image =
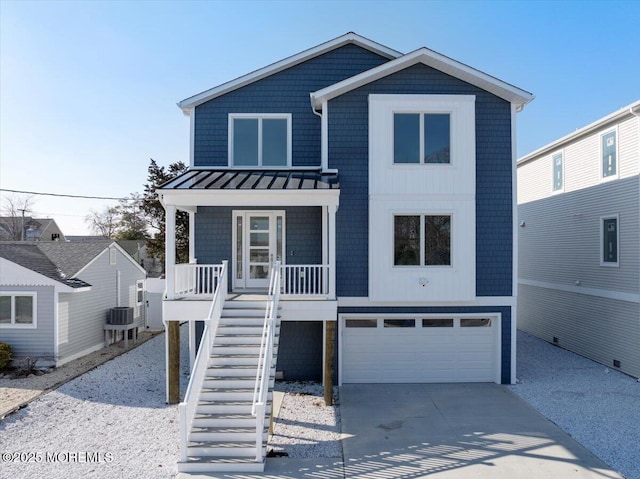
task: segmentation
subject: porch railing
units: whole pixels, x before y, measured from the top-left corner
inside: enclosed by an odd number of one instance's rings
[[[211,349],[214,341],[227,293],[227,261],[223,261],[222,265],[208,266],[213,270],[217,271],[217,281],[213,296],[213,300],[207,317],[203,318],[205,325],[199,349],[194,362],[184,400],[179,404],[180,424],[180,436],[181,444],[180,455],[182,463],[187,460],[188,435],[192,428],[194,418],[200,390],[206,373]]]
[[[261,343],[254,393],[252,411],[252,415],[256,417],[256,462],[262,462],[263,458],[263,436],[262,431],[264,430],[266,406],[269,388],[270,374],[272,365],[275,330],[280,292],[281,268],[280,263],[276,262],[271,270],[267,305]]]
[[[175,297],[178,298],[213,296],[216,291],[221,280],[222,265],[190,264],[180,264],[175,266],[174,289]]]
[[[281,265],[282,277],[281,291],[283,295],[290,296],[323,297],[329,295],[329,265],[315,264],[313,265]]]

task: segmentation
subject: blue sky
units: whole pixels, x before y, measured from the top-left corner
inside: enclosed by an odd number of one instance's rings
[[[518,155],[525,154],[640,98],[640,2],[593,1],[571,2],[417,2],[319,2],[95,1],[77,2],[0,0],[0,187],[27,191],[118,197],[143,190],[150,157],[162,165],[181,160],[188,162],[188,120],[175,105],[182,99],[351,31],[405,53],[425,46],[533,93],[537,97],[518,117]],[[54,217],[67,235],[88,233],[83,218],[91,208],[100,209],[113,202],[35,196],[35,215]]]

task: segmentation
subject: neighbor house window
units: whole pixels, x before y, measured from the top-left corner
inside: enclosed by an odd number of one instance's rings
[[[395,215],[394,220],[394,266],[451,266],[451,216],[447,215]]]
[[[605,134],[601,137],[602,167],[602,174],[603,178],[614,177],[617,175],[617,165],[616,142],[616,131],[612,131]]]
[[[291,165],[291,114],[230,114],[229,118],[229,166],[252,167],[285,167]]]
[[[8,294],[4,293],[0,295],[0,327],[34,327],[36,324],[36,314],[35,309],[36,301],[36,297],[35,293],[14,293]]]
[[[563,156],[561,152],[557,154],[553,155],[552,159],[553,163],[553,191],[561,191],[563,188]]]
[[[116,265],[117,261],[117,253],[116,249],[112,247],[112,248],[109,249],[109,264],[112,265]]]
[[[619,252],[619,242],[618,219],[617,215],[610,217],[605,217],[601,218],[601,264],[605,266],[618,266],[619,262],[618,258]]]
[[[399,164],[437,164],[450,163],[451,124],[450,113],[394,113],[394,163]]]

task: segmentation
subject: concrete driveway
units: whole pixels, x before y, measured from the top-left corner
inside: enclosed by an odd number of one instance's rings
[[[430,479],[449,478],[499,479],[576,478],[584,479],[623,478],[599,459],[506,388],[495,384],[461,384],[357,385],[343,385],[340,392],[345,478],[413,479],[426,477]]]

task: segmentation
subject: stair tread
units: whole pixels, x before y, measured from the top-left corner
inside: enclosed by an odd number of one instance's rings
[[[237,457],[230,457],[198,456],[187,457],[187,461],[181,463],[200,463],[204,464],[227,463],[232,464],[234,463],[243,464],[247,464],[258,463],[255,461],[255,457],[251,458]]]

